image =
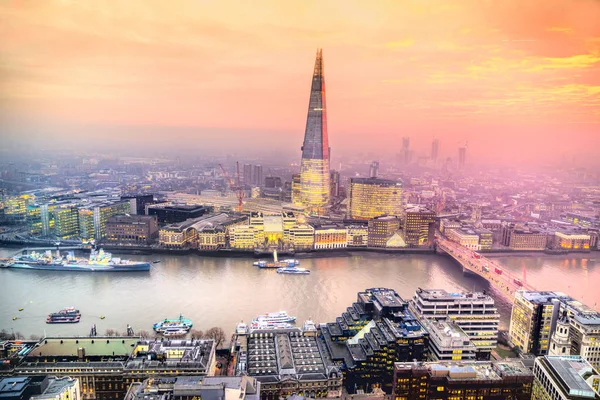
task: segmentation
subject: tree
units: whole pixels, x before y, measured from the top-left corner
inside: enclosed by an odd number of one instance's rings
[[[2,340],[9,339],[9,335],[10,336],[5,329],[2,329],[0,332],[0,340]]]
[[[33,334],[31,335],[30,336],[30,340],[39,340],[42,338],[38,335]]]
[[[191,331],[191,337],[193,340],[200,339],[204,338],[205,336],[203,332],[204,331],[193,329]]]
[[[113,336],[114,336],[115,332],[113,329],[108,329],[105,331],[105,335],[110,337]]]
[[[15,332],[13,336],[13,339],[18,340],[26,339],[25,338],[25,336],[19,332]]]
[[[222,328],[218,327],[213,327],[208,330],[205,335],[206,338],[211,339],[215,341],[215,348],[219,348],[223,343],[225,340],[225,334]]]
[[[145,330],[141,330],[140,329],[139,334],[140,337],[146,339],[144,338],[149,338],[150,336],[149,332]]]

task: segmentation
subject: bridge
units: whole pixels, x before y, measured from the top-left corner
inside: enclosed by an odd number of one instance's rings
[[[459,244],[451,241],[438,234],[436,236],[437,247],[444,252],[456,260],[465,270],[475,274],[485,279],[499,292],[505,296],[512,302],[515,292],[519,290],[537,290],[525,281],[525,277],[518,277],[507,270],[497,262],[487,258],[478,253]]]

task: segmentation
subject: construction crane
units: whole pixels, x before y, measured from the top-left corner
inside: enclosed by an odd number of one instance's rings
[[[233,178],[232,179],[222,164],[219,164],[228,185],[231,190],[236,193],[236,198],[237,196],[238,202],[237,211],[241,213],[243,205],[244,193],[243,188],[241,184],[239,166],[239,162],[236,162],[237,178],[237,187]]]

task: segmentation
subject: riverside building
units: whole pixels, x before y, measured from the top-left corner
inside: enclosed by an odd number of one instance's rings
[[[393,395],[396,400],[446,400],[504,399],[521,400],[531,400],[533,373],[519,361],[453,361],[451,362],[407,362],[394,364]]]
[[[400,216],[403,210],[402,197],[403,193],[402,188],[402,183],[396,181],[381,179],[374,177],[369,178],[350,178],[349,207],[349,217],[354,220],[367,220],[384,215]]]
[[[499,321],[500,316],[493,298],[487,294],[478,292],[472,293],[450,293],[442,289],[424,289],[418,288],[410,304],[410,309],[422,320],[424,319],[438,321],[449,319],[457,324],[469,338],[476,347],[476,358],[480,360],[489,360],[491,352],[497,345]]]
[[[436,361],[475,360],[476,348],[471,342],[469,338],[460,327],[450,320],[446,321],[422,320],[421,322],[423,326],[429,333],[429,360]]]
[[[403,213],[403,234],[406,245],[410,247],[429,246],[433,244],[434,234],[434,225],[436,216],[435,212],[425,207],[418,205],[407,205]]]

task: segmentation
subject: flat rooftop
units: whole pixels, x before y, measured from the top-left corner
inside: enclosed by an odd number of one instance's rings
[[[597,375],[597,373],[586,360],[579,356],[544,356],[544,359],[561,382],[569,395],[574,396],[578,396],[586,398],[595,398],[596,394],[591,386],[584,380],[591,375]]]
[[[41,341],[39,345],[32,350],[26,358],[26,361],[34,357],[78,357],[78,349],[81,348],[85,349],[85,357],[128,357],[132,352],[139,339],[140,338],[124,337],[72,337],[70,338],[47,338]]]
[[[523,298],[534,304],[550,304],[554,298],[555,299],[564,300],[564,301],[571,300],[571,298],[565,294],[560,292],[540,291],[521,291]]]
[[[459,292],[454,292],[450,293],[443,289],[423,289],[419,288],[415,293],[415,295],[425,300],[434,301],[476,301],[474,300],[483,301],[489,301],[493,303],[495,301],[488,295],[484,294],[481,292],[469,292],[465,293]]]
[[[365,303],[378,302],[381,306],[386,307],[395,307],[406,305],[406,302],[400,297],[396,291],[392,289],[382,288],[372,288],[362,292],[358,293],[359,298]]]
[[[375,185],[387,187],[390,186],[397,186],[402,187],[402,181],[397,181],[385,179],[369,177],[370,178],[362,178],[351,178],[351,183],[358,184]]]
[[[533,381],[533,373],[520,361],[441,361],[437,362],[411,362],[395,363],[394,367],[396,371],[419,370],[427,370],[432,376],[441,377],[448,377],[448,379],[463,380],[500,380],[509,377],[530,377]]]

